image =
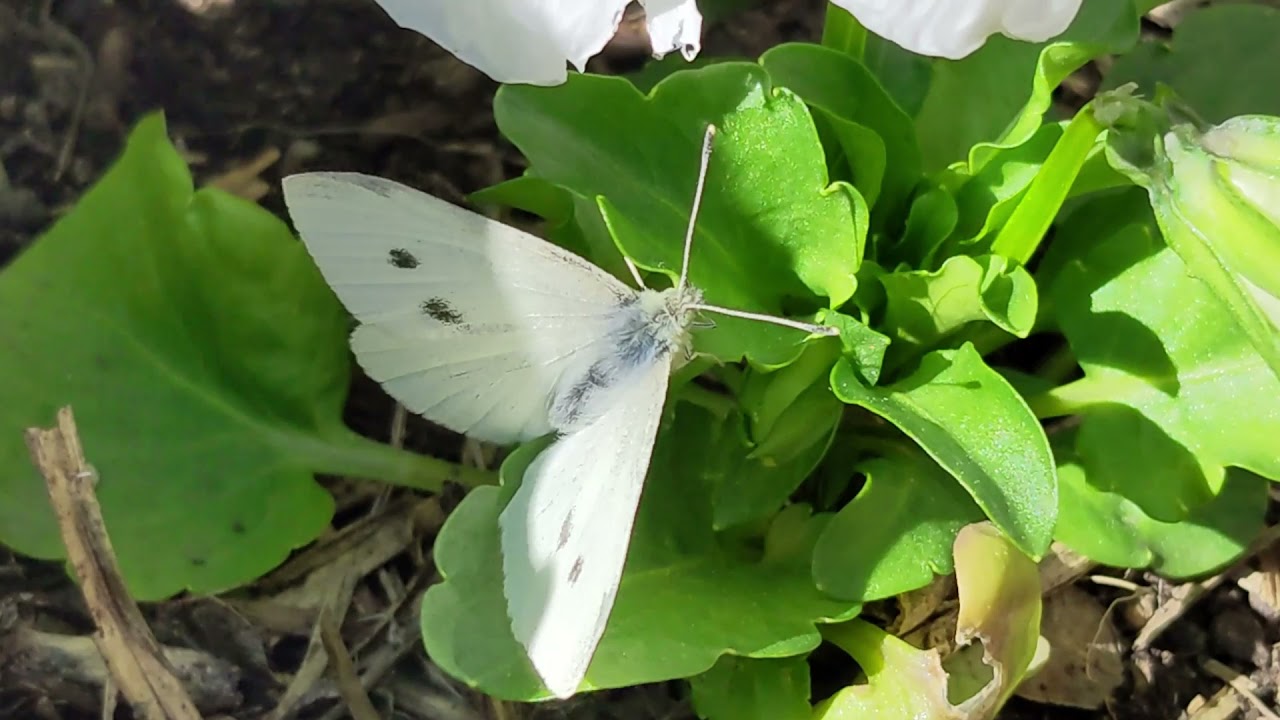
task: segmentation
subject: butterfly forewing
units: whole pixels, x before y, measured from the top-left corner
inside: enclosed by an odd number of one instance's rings
[[[285,178],[284,193],[291,217],[327,282],[360,324],[351,341],[357,360],[368,374],[411,411],[458,431],[498,443],[527,439],[552,431],[547,407],[554,389],[580,376],[612,350],[607,339],[615,307],[634,299],[635,292],[585,260],[528,234],[389,180],[355,173],[306,173]]]

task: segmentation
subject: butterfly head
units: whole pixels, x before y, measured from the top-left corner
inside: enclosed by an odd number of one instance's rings
[[[637,328],[652,346],[662,352],[675,352],[687,345],[688,341],[687,329],[697,312],[696,306],[702,301],[702,292],[688,285],[682,288],[670,288],[662,291],[644,290],[638,293],[636,306],[637,314],[637,324],[642,325],[643,329]]]

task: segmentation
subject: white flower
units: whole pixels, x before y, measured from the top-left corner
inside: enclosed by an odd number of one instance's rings
[[[562,84],[567,78],[567,62],[581,71],[589,58],[600,52],[616,31],[629,0],[376,0],[398,25],[424,34],[451,53],[499,82],[550,85]],[[643,0],[654,55],[658,57],[677,49],[689,61],[699,52],[702,19],[694,0]]]
[[[835,4],[851,13],[862,25],[872,32],[918,54],[959,59],[978,49],[991,34],[999,33],[1021,40],[1041,42],[1060,34],[1068,27],[1080,8],[1082,0],[831,0]]]

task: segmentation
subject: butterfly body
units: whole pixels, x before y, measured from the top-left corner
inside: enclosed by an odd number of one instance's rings
[[[689,352],[688,326],[694,311],[688,306],[700,302],[701,294],[694,288],[660,290],[642,290],[618,304],[610,320],[609,342],[605,343],[611,350],[604,353],[588,366],[585,373],[565,378],[553,395],[549,411],[550,424],[561,434],[570,433],[595,421],[617,401],[617,392],[643,377],[655,364],[670,367],[673,360]]]

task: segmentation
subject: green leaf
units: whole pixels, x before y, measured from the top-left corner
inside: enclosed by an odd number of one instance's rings
[[[918,115],[927,97],[933,77],[933,65],[930,58],[915,54],[890,41],[869,33],[866,39],[862,60],[865,66],[871,71],[895,102],[909,117],[914,118]]]
[[[860,383],[847,362],[838,363],[832,374],[832,388],[844,402],[862,406],[893,423],[958,480],[987,516],[1026,553],[1039,558],[1050,542],[1058,504],[1053,459],[1043,430],[1022,399],[1002,377],[985,365],[971,345],[966,344],[956,351],[935,351],[924,356],[918,368],[907,377],[888,387],[868,388]]]
[[[1037,311],[1037,295],[1035,283],[1025,269],[995,255],[972,257],[958,255],[950,258],[936,272],[906,271],[883,275],[879,278],[886,291],[887,306],[881,327],[904,344],[894,346],[905,350],[933,347],[943,339],[972,322],[991,322],[1004,331],[1019,337],[1026,337],[1033,327]]]
[[[843,412],[843,406],[830,390],[828,380],[831,369],[840,353],[839,345],[829,341],[810,343],[797,361],[775,372],[749,372],[738,392],[739,400],[746,415],[745,422],[737,417],[732,418],[731,426],[746,426],[745,438],[738,432],[725,432],[704,452],[721,458],[708,464],[714,474],[713,527],[722,529],[771,515],[781,507],[824,457]]]
[[[1190,276],[1180,258],[1164,244],[1142,192],[1135,189],[1120,196],[1091,202],[1062,223],[1052,252],[1071,261],[1055,260],[1061,266],[1051,287],[1057,319],[1086,375],[1033,401],[1040,415],[1083,414],[1082,423],[1116,423],[1105,416],[1118,404],[1135,410],[1145,421],[1143,429],[1128,421],[1129,433],[1140,432],[1146,457],[1153,463],[1140,474],[1106,473],[1104,487],[1142,505],[1145,512],[1166,520],[1177,519],[1219,490],[1223,467],[1236,466],[1273,479],[1280,479],[1280,457],[1275,452],[1275,438],[1280,436],[1280,408],[1259,398],[1280,397],[1280,382],[1207,286]],[[1079,448],[1086,468],[1124,468],[1139,438],[1111,440],[1105,428],[1084,432]],[[1177,454],[1163,449],[1174,443],[1185,449]]]
[[[1086,0],[1068,31],[1048,43],[1030,44],[995,35],[981,49],[959,61],[935,62],[930,89],[915,122],[927,172],[967,158],[971,172],[977,172],[999,148],[1021,145],[1041,126],[1041,119],[1052,103],[1052,93],[1065,77],[1098,55],[1125,51],[1138,39],[1138,17],[1130,3],[1113,0]]]
[[[718,63],[749,60],[744,57],[734,57],[712,56],[704,52],[691,61],[685,60],[682,53],[668,53],[664,58],[648,60],[640,70],[627,74],[623,76],[641,92],[648,93],[663,80],[678,72],[707,66]],[[704,9],[704,22],[706,19],[706,12]]]
[[[1140,507],[1120,494],[1099,489],[1078,462],[1067,462],[1059,465],[1060,495],[1059,523],[1054,538],[1077,552],[1099,563],[1117,567],[1150,568],[1167,577],[1178,579],[1205,575],[1226,566],[1240,556],[1264,526],[1269,482],[1259,476],[1240,470],[1229,471],[1219,494],[1178,522],[1161,522],[1144,513]]]
[[[826,152],[833,179],[846,180],[855,187],[870,207],[874,207],[879,199],[888,162],[885,144],[881,137],[869,128],[842,118],[821,107],[810,107]]]
[[[574,210],[571,193],[546,180],[530,174],[504,181],[471,194],[468,199],[477,204],[496,204],[520,209],[540,216],[553,227],[559,226],[567,223],[572,219]]]
[[[620,687],[699,674],[707,671],[725,654],[772,659],[804,653],[818,644],[817,622],[851,616],[857,608],[826,598],[811,584],[808,560],[822,517],[796,519],[791,512],[783,534],[771,532],[765,547],[789,547],[764,553],[713,532],[712,486],[722,458],[707,451],[722,433],[732,432],[732,420],[718,421],[707,411],[686,403],[678,406],[674,419],[661,430],[633,534],[626,568],[609,624],[586,678],[592,688]],[[547,697],[510,629],[503,597],[497,518],[512,483],[502,489],[484,488],[471,492],[450,517],[436,542],[434,555],[445,581],[429,590],[422,604],[422,629],[428,652],[435,662],[459,679],[497,697],[524,700]],[[521,475],[542,444],[523,445],[502,467],[505,481]]]
[[[1189,450],[1170,437],[1157,425],[1140,413],[1125,405],[1100,404],[1090,408],[1077,432],[1077,447],[1092,483],[1099,491],[1121,492],[1147,513],[1160,520],[1174,521],[1186,518],[1196,508],[1210,501],[1218,490],[1221,470],[1214,467],[1204,468]]]
[[[789,43],[772,48],[761,57],[760,62],[778,84],[790,88],[831,122],[850,162],[856,186],[862,189],[859,172],[877,173],[876,168],[861,165],[873,152],[862,148],[860,135],[852,135],[851,127],[869,129],[881,138],[886,165],[882,170],[884,182],[877,181],[878,195],[863,193],[869,204],[877,209],[876,218],[894,219],[903,213],[913,188],[921,180],[921,156],[909,117],[893,100],[870,72],[854,58],[826,47],[797,43]]]
[[[782,507],[823,458],[833,438],[843,407],[823,383],[810,386],[782,416],[783,421],[778,433],[782,438],[771,437],[753,446],[730,427],[742,424],[742,417],[735,414],[729,417],[731,424],[703,450],[712,460],[708,463],[707,478],[713,485],[713,528],[720,530],[768,517]]]
[[[899,242],[877,255],[891,264],[902,263],[914,268],[931,269],[935,267],[934,258],[945,241],[956,230],[959,219],[959,209],[956,198],[944,187],[935,185],[915,196],[910,207],[905,229]]]
[[[1039,128],[1026,142],[993,152],[985,164],[962,184],[956,195],[959,217],[955,231],[948,244],[956,249],[951,252],[983,252],[988,245],[972,249],[980,240],[993,234],[1008,220],[1062,135],[1064,124],[1052,123]]]
[[[1037,645],[1041,613],[1040,586],[1036,564],[1021,553],[987,523],[964,527],[957,535],[953,550],[959,601],[955,640],[962,647],[940,663],[937,649],[920,650],[859,619],[823,628],[823,637],[853,657],[868,677],[865,684],[846,686],[815,707],[814,720],[844,720],[848,718],[911,718],[921,720],[987,720],[995,715],[1026,674]]]
[[[1207,122],[1216,123],[1235,116],[1254,113],[1280,116],[1280,86],[1275,81],[1275,68],[1280,66],[1280,45],[1274,41],[1280,34],[1280,10],[1262,5],[1241,3],[1208,6],[1191,12],[1178,25],[1171,43],[1148,42],[1119,57],[1105,77],[1103,89],[1110,90],[1134,81],[1147,94],[1154,93],[1159,83],[1169,86]]]
[[[919,450],[904,448],[887,457],[866,460],[857,468],[868,476],[864,489],[828,523],[813,552],[813,578],[818,587],[832,596],[863,603],[893,596],[927,585],[935,576],[952,573],[952,546],[959,529],[982,518],[981,510],[947,472]]]
[[[866,683],[846,686],[815,706],[812,720],[843,720],[855,718],[911,718],[915,720],[953,720],[959,716],[948,700],[947,691],[948,677],[942,666],[936,649],[920,650],[867,622],[856,620],[823,629],[824,638],[851,656],[866,675]]]
[[[1171,99],[1172,112],[1133,98],[1127,88],[1102,98],[1110,128],[1106,154],[1115,167],[1148,191],[1150,202],[1165,240],[1188,267],[1188,272],[1211,288],[1279,377],[1280,373],[1280,232],[1280,118],[1264,116],[1241,116],[1204,131],[1192,124],[1179,122],[1167,133],[1169,116],[1179,110]]]
[[[826,388],[829,372],[841,353],[838,343],[828,341],[809,343],[800,357],[785,368],[772,372],[750,372],[738,393],[740,402],[747,413],[750,423],[750,437],[758,444],[780,432],[788,433],[787,422],[782,422],[812,387]]]
[[[943,660],[949,674],[949,696],[955,701],[960,699],[965,718],[993,718],[1026,676],[1034,658],[1039,638],[1042,607],[1040,578],[1037,565],[987,522],[962,528],[953,546],[959,609],[955,638],[958,645],[966,646]],[[969,644],[978,639],[982,644]]]
[[[836,311],[821,311],[819,315],[819,322],[839,329],[843,355],[852,366],[859,379],[866,384],[875,385],[879,380],[886,352],[890,344],[889,338],[854,318]],[[863,288],[879,288],[878,283],[872,282],[863,284]]]
[[[1076,181],[1092,156],[1096,158],[1100,147],[1098,139],[1105,129],[1095,118],[1092,106],[1087,106],[1068,123],[1050,154],[992,243],[991,251],[1019,263],[1027,263],[1033,258],[1070,193],[1075,189]]]
[[[820,303],[838,307],[852,295],[866,237],[868,211],[860,195],[848,184],[828,182],[824,152],[805,104],[788,91],[772,88],[762,67],[745,63],[723,63],[670,75],[646,97],[621,78],[575,74],[559,87],[503,86],[494,101],[499,128],[529,158],[533,172],[580,195],[598,199],[603,216],[618,245],[643,268],[678,276],[705,125],[713,122],[719,128],[688,270],[691,282],[705,292],[707,302],[738,309],[778,314],[789,299],[816,310]],[[746,355],[762,365],[778,366],[794,358],[800,348],[795,334],[759,322],[717,317],[717,328],[698,334],[698,349],[728,362]]]
[[[827,3],[822,33],[822,45],[855,58],[861,57],[869,33],[850,12],[832,3]]]
[[[345,315],[303,249],[279,220],[257,206],[213,189],[194,192],[189,172],[167,138],[163,119],[155,114],[143,120],[129,138],[124,154],[78,204],[0,276],[0,445],[0,540],[23,553],[44,558],[62,558],[64,551],[41,478],[31,465],[21,438],[24,427],[50,425],[58,406],[72,404],[88,458],[101,475],[97,496],[130,592],[140,600],[156,600],[184,590],[205,594],[240,585],[269,570],[328,526],[333,499],[313,481],[312,472],[348,473],[437,488],[452,466],[376,444],[347,430],[340,421],[349,377]]]
[[[1098,139],[1104,128],[1095,118],[1090,104],[1067,123],[1043,125],[1022,143],[1006,147],[992,147],[981,165],[953,170],[961,184],[956,196],[960,217],[955,232],[948,240],[944,255],[961,253],[971,255],[990,252],[1022,264],[1031,260],[1068,196],[1128,183],[1105,163],[1105,153]]]
[[[809,667],[804,657],[759,660],[725,656],[710,670],[690,679],[692,700],[699,717],[705,720],[808,720],[812,711],[808,702],[810,691]]]

